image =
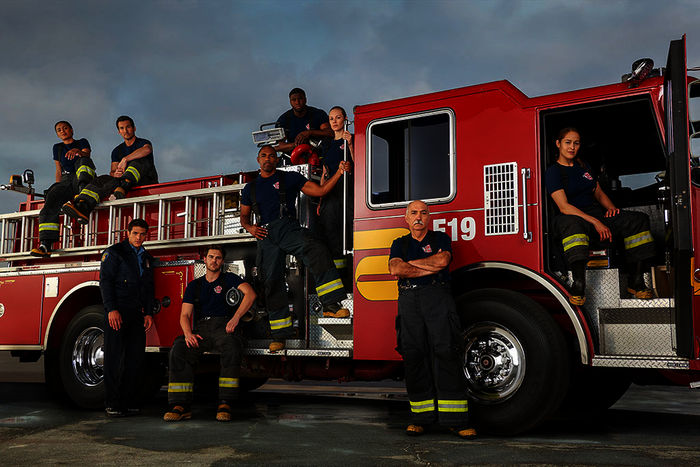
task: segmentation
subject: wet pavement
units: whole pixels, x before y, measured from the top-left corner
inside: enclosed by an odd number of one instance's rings
[[[167,402],[164,390],[145,407],[141,416],[107,420],[102,412],[79,410],[53,399],[43,383],[39,364],[16,364],[2,355],[0,363],[0,461],[3,465],[54,464],[112,464],[145,465],[182,464],[209,465],[225,464],[344,465],[554,464],[579,465],[659,465],[700,464],[700,392],[685,388],[645,387],[634,386],[607,414],[594,418],[555,418],[535,431],[517,437],[503,438],[484,435],[473,441],[463,441],[443,432],[429,433],[419,438],[408,438],[402,433],[408,420],[407,404],[401,384],[389,381],[369,384],[304,383],[298,385],[275,380],[246,396],[235,409],[234,421],[222,424],[214,419],[215,394],[199,394],[191,421],[164,423],[161,418]]]

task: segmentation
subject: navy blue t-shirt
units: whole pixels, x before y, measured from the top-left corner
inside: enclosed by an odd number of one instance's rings
[[[206,317],[232,317],[236,310],[228,305],[225,300],[226,292],[232,288],[238,288],[244,281],[236,274],[226,272],[221,274],[216,280],[210,283],[206,280],[206,276],[203,276],[190,282],[185,291],[183,299],[183,303],[195,304],[196,293],[196,289],[199,288],[199,310],[195,309],[194,321]]]
[[[277,170],[272,176],[267,178],[259,176],[254,180],[246,185],[242,191],[241,204],[248,206],[252,206],[252,201],[250,193],[252,183],[256,183],[256,197],[261,218],[259,224],[266,224],[280,217],[279,180],[281,171]],[[297,196],[308,179],[296,172],[284,172],[284,182],[286,195],[287,215],[291,217],[296,217],[295,202]]]
[[[62,142],[56,143],[53,147],[53,161],[59,161],[63,172],[74,173],[75,169],[74,167],[75,159],[70,160],[65,157],[67,152],[71,149],[75,148],[78,149],[90,149],[90,143],[84,138],[76,140],[69,144],[66,144]]]
[[[394,240],[391,246],[390,255],[390,259],[395,258],[399,258],[406,262],[413,260],[426,258],[435,254],[440,250],[452,253],[451,243],[451,239],[446,233],[438,231],[429,231],[420,243],[409,234]],[[421,277],[406,279],[399,279],[398,285],[426,285],[430,284],[434,281],[441,282],[449,282],[450,278],[449,269],[446,267],[437,273]],[[408,246],[406,250],[406,256],[403,255],[405,240],[408,237]]]
[[[545,173],[545,181],[547,190],[550,195],[554,192],[564,188],[568,203],[580,209],[586,208],[595,203],[595,199],[593,195],[596,185],[596,178],[588,166],[582,167],[576,163],[572,166],[566,166],[556,163],[553,166],[549,167]],[[565,188],[562,176],[562,172],[566,174],[567,182]]]
[[[153,148],[152,144],[149,140],[137,137],[136,137],[134,142],[131,146],[127,146],[125,141],[114,148],[111,155],[111,161],[114,162],[119,163],[123,157],[127,156],[136,150],[139,149],[147,144]],[[143,159],[147,160],[152,164],[154,164],[154,160],[153,149],[152,149],[150,154],[144,157]]]
[[[329,118],[325,111],[311,106],[307,106],[307,113],[302,117],[297,117],[294,113],[293,108],[282,114],[277,120],[279,127],[286,129],[287,142],[294,142],[299,133],[306,130],[319,130],[321,124],[329,122]]]
[[[322,164],[327,167],[329,176],[333,176],[337,172],[340,162],[343,161],[344,151],[344,147],[347,142],[344,138],[339,139],[335,139],[327,141],[323,145],[323,153]],[[348,147],[347,154],[347,160],[351,162],[352,158]]]

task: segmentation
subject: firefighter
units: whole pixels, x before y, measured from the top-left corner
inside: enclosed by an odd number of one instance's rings
[[[278,160],[276,149],[268,145],[260,148],[257,158],[260,168],[259,176],[244,187],[241,199],[241,224],[257,241],[259,266],[264,282],[265,298],[273,340],[269,347],[271,353],[281,350],[285,347],[284,339],[293,336],[292,320],[289,311],[284,273],[286,253],[299,257],[310,270],[315,280],[318,297],[323,304],[323,317],[344,318],[349,316],[349,310],[341,307],[339,302],[346,297],[343,285],[329,253],[325,246],[311,235],[308,229],[302,228],[296,218],[295,201],[300,191],[309,196],[324,196],[334,187],[344,172],[349,170],[349,163],[341,162],[336,173],[321,187],[296,172],[276,171]],[[255,225],[251,223],[251,212],[255,212],[259,222]]]
[[[241,318],[250,308],[255,301],[256,295],[251,285],[243,281],[238,275],[221,271],[225,254],[222,246],[212,245],[207,250],[205,258],[206,274],[190,282],[185,290],[180,317],[180,325],[184,334],[176,338],[170,352],[169,363],[168,401],[171,407],[164,415],[164,421],[176,421],[190,419],[193,394],[194,368],[203,352],[216,352],[220,354],[219,398],[216,419],[223,422],[231,420],[231,401],[238,399],[240,369],[242,346],[242,339],[238,325]],[[233,288],[237,289],[244,295],[236,306],[228,305],[226,295]]]
[[[328,139],[333,137],[333,132],[330,128],[328,121],[328,116],[323,110],[306,105],[306,95],[304,90],[299,88],[294,88],[289,93],[289,97],[291,108],[287,111],[278,117],[277,122],[278,126],[285,129],[286,137],[286,141],[279,143],[276,147],[277,151],[284,152],[290,154],[295,147],[308,142],[310,138],[321,139]]]
[[[73,129],[70,123],[66,121],[60,121],[55,124],[55,131],[61,142],[53,145],[53,157],[56,169],[55,182],[46,192],[45,202],[39,214],[39,245],[30,251],[31,256],[46,257],[51,256],[53,243],[59,240],[59,215],[63,204],[71,199],[95,178],[95,166],[90,157],[91,149],[89,142],[84,138],[76,140],[73,136]]]
[[[145,349],[145,334],[153,324],[154,287],[153,276],[153,257],[141,246],[147,237],[148,225],[143,219],[134,219],[127,226],[127,239],[106,249],[101,258],[100,277],[100,286],[106,317],[104,337],[104,359],[105,409],[107,417],[117,417],[139,413],[140,402],[137,397],[142,371]]]
[[[589,166],[578,157],[581,141],[580,133],[574,128],[564,128],[559,133],[556,140],[556,145],[559,151],[557,162],[546,170],[545,177],[547,190],[557,206],[559,212],[554,221],[554,227],[562,243],[564,255],[572,271],[573,279],[569,301],[575,305],[583,305],[585,301],[585,270],[588,259],[590,235],[598,235],[601,241],[609,241],[620,237],[623,241],[626,261],[632,273],[626,289],[637,299],[652,299],[652,292],[645,284],[643,275],[646,261],[653,257],[655,253],[654,241],[650,229],[648,216],[643,213],[619,210],[601,188]]]
[[[476,430],[468,426],[468,406],[466,388],[459,357],[460,337],[460,322],[456,312],[456,306],[450,291],[450,277],[448,267],[451,260],[451,240],[445,233],[428,230],[430,215],[428,206],[423,201],[412,201],[407,207],[405,217],[410,233],[393,241],[390,252],[389,272],[398,277],[397,349],[404,359],[406,385],[411,409],[412,421],[406,428],[406,433],[411,436],[423,435],[426,425],[438,423],[449,428],[451,432],[463,439],[476,438]]]
[[[113,149],[111,156],[110,174],[101,176],[93,183],[82,189],[72,202],[68,202],[62,207],[63,212],[81,223],[87,223],[89,214],[99,203],[104,198],[112,194],[115,199],[122,199],[130,189],[136,186],[158,183],[158,176],[154,162],[152,143],[146,139],[135,137],[135,124],[129,116],[120,116],[116,121],[116,128],[125,141]]]
[[[353,185],[350,173],[344,175],[347,179],[347,198],[346,200],[342,182],[337,183],[333,189],[325,196],[321,200],[319,207],[319,220],[318,224],[319,234],[324,240],[333,258],[334,263],[345,283],[346,289],[351,288],[351,282],[348,278],[347,259],[344,255],[343,235],[338,233],[343,231],[343,200],[347,207],[346,219],[352,219],[352,189]],[[337,171],[339,163],[345,160],[354,160],[353,149],[353,135],[344,129],[347,116],[345,110],[338,105],[329,110],[329,122],[335,136],[333,140],[329,140],[323,146],[323,156],[322,160],[323,170],[321,180],[321,186]],[[351,237],[350,222],[346,226],[347,238]]]

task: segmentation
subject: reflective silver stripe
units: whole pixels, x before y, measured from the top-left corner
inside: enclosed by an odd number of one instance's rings
[[[92,176],[93,177],[95,176],[95,172],[91,167],[84,165],[80,167],[79,167],[76,172],[76,176],[79,176],[82,172],[86,172]]]
[[[57,223],[42,223],[40,224],[39,225],[39,231],[58,231],[59,229],[59,224]]]
[[[278,320],[271,320],[270,322],[270,326],[271,330],[276,330],[284,328],[289,327],[293,324],[292,323],[291,317],[286,317],[286,318]]]
[[[338,269],[345,268],[347,265],[347,260],[345,259],[335,259],[334,262],[336,268]]]
[[[563,239],[562,243],[564,251],[566,251],[576,246],[584,246],[588,247],[589,243],[589,239],[587,235],[583,234],[575,234],[570,236]]]
[[[317,293],[319,297],[326,294],[339,289],[343,288],[342,282],[339,278],[330,282],[321,285],[316,288]]]
[[[410,401],[411,411],[415,413],[419,413],[431,411],[435,410],[434,400],[430,400],[418,401]]]
[[[175,382],[177,383],[169,383],[168,388],[168,392],[193,392],[193,383],[179,383]]]
[[[83,189],[80,193],[81,194],[83,194],[92,198],[98,203],[100,202],[100,198],[98,194],[95,192],[87,189]]]
[[[125,172],[129,172],[134,176],[135,180],[135,182],[138,182],[140,179],[140,174],[138,170],[134,167],[133,166],[129,166],[125,171]]]
[[[438,400],[438,411],[443,412],[468,412],[468,404],[467,400]]]
[[[643,231],[643,232],[624,238],[624,245],[625,249],[629,249],[633,248],[649,243],[653,242],[653,237],[650,231]]]
[[[219,380],[219,387],[228,387],[235,388],[239,387],[239,379],[237,378],[226,378],[220,377]]]

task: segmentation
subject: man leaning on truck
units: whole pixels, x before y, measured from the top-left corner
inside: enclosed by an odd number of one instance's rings
[[[443,232],[436,232],[428,229],[430,215],[428,205],[421,201],[412,201],[407,207],[405,217],[410,233],[393,241],[390,252],[389,267],[390,273],[398,277],[398,288],[397,349],[404,359],[406,385],[410,403],[412,423],[406,428],[406,434],[413,436],[424,434],[425,425],[438,424],[449,428],[451,432],[463,439],[476,438],[476,431],[468,426],[468,406],[465,382],[461,372],[459,354],[459,320],[450,290],[450,277],[448,267],[452,257],[450,237]]]

